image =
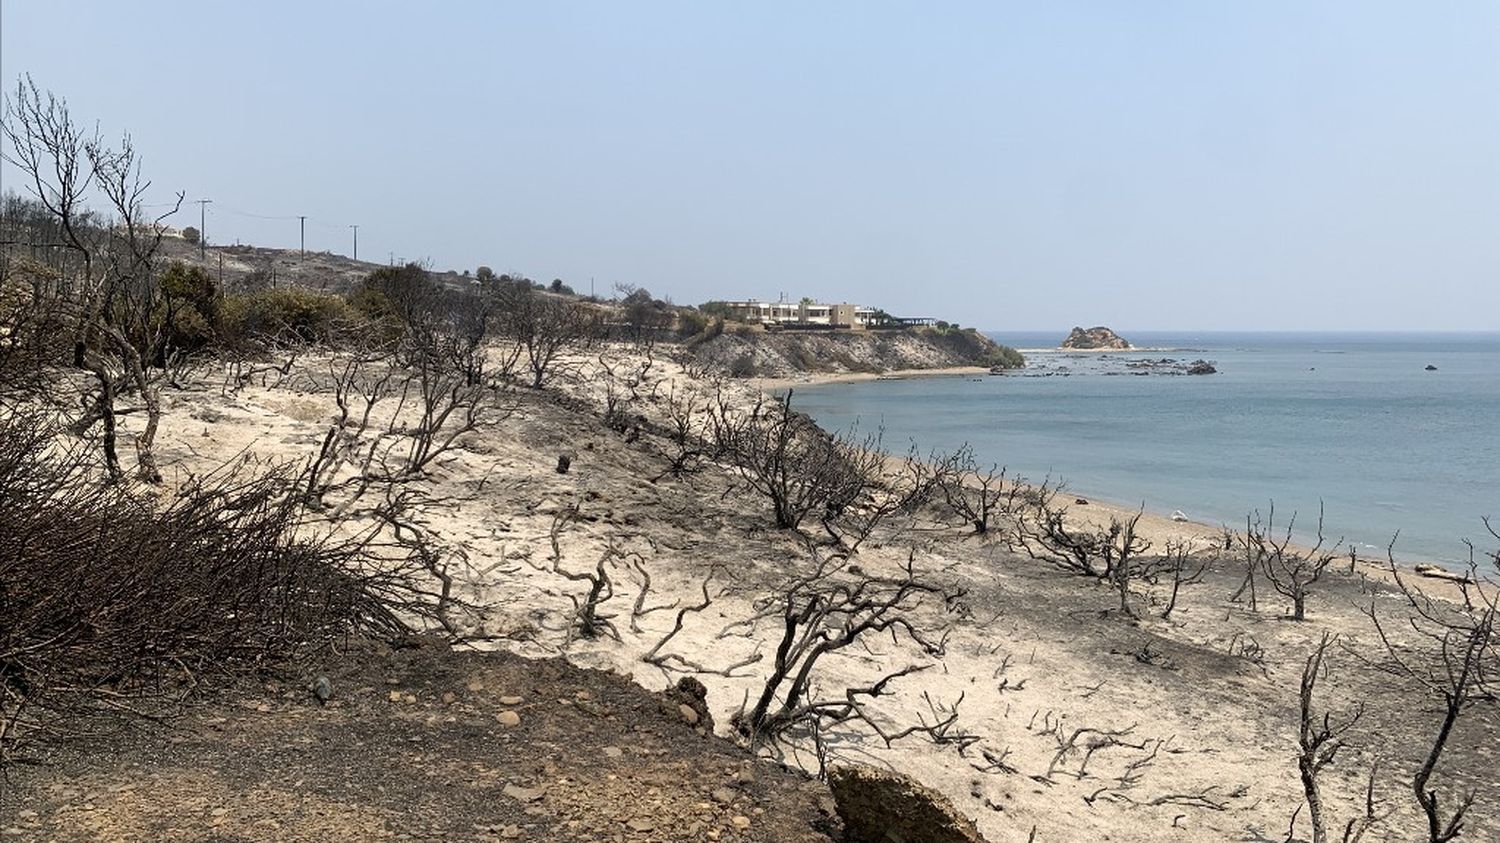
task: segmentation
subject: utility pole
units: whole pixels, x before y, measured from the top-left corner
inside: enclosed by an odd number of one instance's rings
[[[304,215],[299,216],[300,240],[300,252],[302,257],[305,257],[305,224],[306,216]]]
[[[212,199],[202,199],[196,200],[200,207],[200,225],[199,229],[200,249],[200,260],[206,260],[206,204],[212,203]]]
[[[358,251],[358,230],[359,226],[356,223],[349,226],[353,232],[353,254],[352,256],[353,260],[357,261]]]

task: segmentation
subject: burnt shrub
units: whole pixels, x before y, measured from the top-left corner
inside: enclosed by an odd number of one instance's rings
[[[31,738],[65,735],[82,714],[101,709],[143,711],[221,678],[316,651],[351,633],[405,634],[407,620],[422,613],[405,563],[372,566],[357,542],[337,538],[306,519],[295,474],[289,470],[251,471],[243,462],[187,481],[173,493],[150,497],[106,477],[91,449],[68,445],[39,420],[18,412],[0,421],[0,619],[0,765]]]

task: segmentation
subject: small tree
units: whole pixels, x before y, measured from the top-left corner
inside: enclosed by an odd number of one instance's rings
[[[1324,550],[1323,513],[1320,505],[1317,529],[1317,543],[1309,550],[1300,550],[1292,547],[1292,532],[1296,514],[1288,522],[1284,532],[1278,539],[1274,531],[1275,508],[1273,503],[1263,525],[1258,516],[1249,522],[1244,540],[1249,555],[1276,591],[1292,601],[1291,619],[1298,621],[1305,621],[1306,601],[1312,589],[1336,558],[1334,552]],[[1337,541],[1332,544],[1337,547],[1342,541]]]
[[[196,227],[188,226],[182,229],[181,234],[182,238],[189,244],[196,245],[200,242],[201,236],[200,232]]]
[[[760,399],[749,413],[737,413],[720,404],[714,416],[714,433],[720,453],[726,454],[747,484],[771,503],[776,527],[795,530],[811,512],[838,515],[874,483],[868,459],[861,459],[866,450],[848,438],[826,434],[810,417],[792,410],[790,391],[784,398]]]
[[[569,359],[569,355],[584,350],[599,338],[601,331],[598,313],[586,305],[545,294],[513,283],[502,296],[500,322],[501,330],[518,344],[530,377],[530,388],[540,389],[555,377],[576,372],[581,361]]]
[[[905,735],[937,729],[945,731],[952,722],[926,728],[914,727],[892,734],[881,727],[864,708],[865,702],[882,694],[891,681],[923,669],[913,666],[889,673],[868,687],[847,689],[842,699],[822,700],[813,698],[816,672],[822,657],[886,634],[894,640],[904,637],[929,656],[942,656],[945,636],[935,636],[916,622],[917,612],[924,603],[939,603],[945,611],[955,611],[963,594],[919,575],[911,557],[898,577],[879,577],[851,570],[842,554],[819,561],[810,573],[792,579],[777,595],[762,603],[763,616],[777,619],[782,629],[772,667],[748,711],[743,708],[732,717],[737,730],[753,742],[772,741],[796,726],[815,728],[821,723],[860,720],[872,727],[888,744]]]
[[[972,527],[976,534],[988,534],[1000,518],[1012,518],[1019,512],[1024,498],[1022,494],[1023,486],[1018,482],[1007,482],[1005,468],[992,464],[986,471],[979,468],[972,448],[966,444],[949,456],[939,459],[940,490],[947,508]]]
[[[1460,716],[1482,702],[1493,706],[1500,697],[1500,634],[1496,634],[1500,613],[1500,591],[1479,576],[1472,544],[1468,578],[1463,585],[1463,607],[1428,597],[1403,577],[1393,557],[1394,540],[1388,551],[1388,569],[1407,605],[1408,613],[1401,621],[1429,644],[1429,651],[1414,653],[1392,641],[1373,603],[1366,611],[1382,643],[1386,659],[1377,665],[1391,674],[1412,680],[1439,703],[1442,718],[1421,764],[1412,779],[1412,789],[1425,818],[1428,843],[1446,843],[1459,837],[1476,795],[1472,790],[1459,795],[1446,811],[1437,789],[1430,785]],[[1500,573],[1500,549],[1487,556]],[[1494,539],[1500,536],[1488,520],[1484,524]]]
[[[1314,696],[1328,647],[1333,637],[1328,633],[1324,633],[1318,646],[1307,659],[1302,673],[1299,698],[1300,706],[1298,768],[1313,832],[1312,843],[1326,843],[1329,839],[1319,777],[1322,770],[1335,762],[1338,753],[1345,745],[1344,736],[1357,724],[1363,713],[1362,705],[1336,722],[1331,712],[1325,711],[1320,715],[1315,711]],[[1375,821],[1372,795],[1365,815],[1349,822],[1343,836],[1344,843],[1356,843]],[[1370,784],[1373,792],[1373,770]]]

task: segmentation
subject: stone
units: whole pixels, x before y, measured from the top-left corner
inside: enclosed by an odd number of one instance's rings
[[[623,756],[623,751],[620,747],[612,746],[608,746],[603,748],[604,756],[611,758],[619,758]]]
[[[521,721],[520,715],[516,711],[507,710],[496,713],[496,720],[503,726],[510,727],[514,727],[519,725]]]
[[[829,772],[828,783],[834,797],[836,810],[845,825],[845,840],[849,843],[886,843],[896,839],[907,843],[984,843],[972,820],[959,813],[946,797],[902,774],[863,766],[838,766]]]
[[[1205,375],[1217,373],[1217,370],[1213,364],[1205,360],[1199,359],[1194,361],[1185,369],[1185,373],[1189,375]]]
[[[457,697],[455,693],[451,691],[446,691],[441,696],[442,702],[447,705],[451,705],[456,701]]]
[[[1436,371],[1439,369],[1435,365],[1429,364],[1425,366],[1425,371]]]
[[[567,454],[562,454],[558,456],[556,470],[557,474],[567,474],[570,468],[572,460],[571,456]]]
[[[655,828],[655,823],[649,819],[643,818],[633,818],[626,823],[627,827],[634,831],[643,832],[650,831]]]
[[[735,801],[738,794],[734,789],[727,787],[719,787],[714,790],[711,795],[714,801],[724,804],[729,804]]]
[[[751,824],[750,818],[743,815],[738,815],[731,818],[731,822],[738,830],[746,830],[750,828]]]
[[[320,676],[315,679],[312,688],[312,692],[314,696],[320,704],[326,704],[331,698],[333,693],[331,683],[327,676]]]
[[[402,698],[401,691],[393,690],[388,693],[388,700],[391,702],[400,702]]]
[[[504,695],[499,697],[499,702],[501,705],[512,706],[518,705],[523,702],[523,698],[519,696],[509,695]]]
[[[534,802],[540,800],[545,791],[540,788],[530,788],[516,785],[511,783],[507,783],[502,790],[502,794],[522,802]]]
[[[691,677],[682,677],[675,686],[664,693],[667,703],[663,711],[671,711],[671,702],[677,702],[677,712],[684,722],[691,726],[699,727],[703,735],[713,731],[714,723],[706,702],[707,689],[700,681]],[[688,716],[689,709],[694,716]]]

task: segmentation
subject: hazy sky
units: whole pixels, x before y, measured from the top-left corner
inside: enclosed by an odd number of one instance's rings
[[[207,229],[212,241],[296,246],[298,213],[308,215],[308,248],[349,252],[349,223],[360,223],[360,257],[426,259],[440,269],[481,265],[603,291],[622,280],[689,304],[711,298],[813,295],[1002,330],[1106,323],[1121,329],[1497,329],[1500,315],[1500,3],[1168,2],[897,3],[105,2],[2,0],[0,71],[10,89],[21,72],[67,98],[76,117],[133,135],[157,188],[213,199]],[[196,205],[176,222],[198,224]]]

